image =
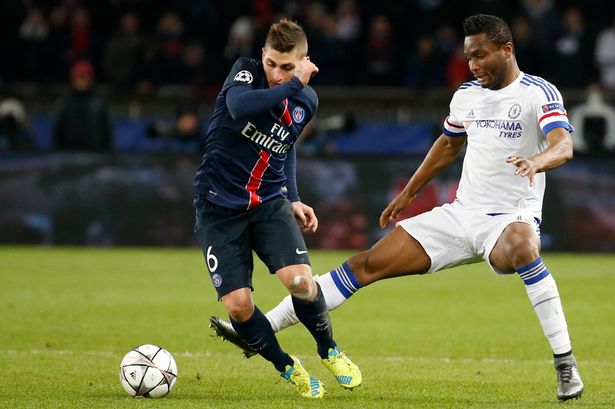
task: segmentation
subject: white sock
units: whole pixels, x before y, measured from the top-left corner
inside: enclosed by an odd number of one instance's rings
[[[329,311],[338,307],[354,294],[361,286],[356,279],[350,270],[346,262],[343,265],[332,271],[321,276],[314,277],[320,286],[326,302]],[[290,294],[288,295],[275,307],[265,314],[270,323],[275,333],[276,332],[300,322],[294,310]]]
[[[527,294],[537,315],[541,325],[554,354],[562,354],[571,350],[571,343],[563,310],[558,290],[555,281],[540,258],[526,266],[519,269],[518,273],[524,281]]]
[[[287,295],[277,306],[267,312],[265,316],[269,321],[274,332],[276,332],[300,322],[294,310],[292,302],[291,296]]]

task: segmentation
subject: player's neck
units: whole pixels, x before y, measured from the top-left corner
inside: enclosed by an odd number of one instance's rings
[[[511,84],[512,83],[518,78],[521,73],[520,69],[516,63],[514,63],[514,64],[508,71],[508,73],[500,88],[504,88]]]

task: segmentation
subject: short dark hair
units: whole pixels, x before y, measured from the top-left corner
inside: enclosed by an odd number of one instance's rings
[[[483,14],[478,14],[466,18],[463,23],[463,28],[465,36],[470,36],[485,33],[488,40],[489,40],[498,46],[502,46],[508,42],[513,43],[512,35],[508,24],[502,19],[496,16]]]
[[[270,28],[266,39],[265,46],[270,47],[280,52],[285,53],[290,52],[296,48],[300,51],[302,57],[307,55],[307,37],[302,27],[295,22],[287,19],[283,19],[276,23],[272,24]]]

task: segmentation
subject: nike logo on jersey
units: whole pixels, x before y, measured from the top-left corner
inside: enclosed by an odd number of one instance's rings
[[[299,250],[299,248],[296,248],[296,254],[300,255],[308,253],[308,251],[306,250]]]

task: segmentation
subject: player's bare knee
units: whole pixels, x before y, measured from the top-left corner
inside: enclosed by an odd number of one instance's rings
[[[529,240],[524,240],[516,243],[511,247],[510,252],[511,250],[510,259],[512,264],[515,269],[516,270],[531,263],[539,257],[539,249],[536,244]]]
[[[316,295],[316,285],[313,278],[300,275],[295,275],[288,284],[287,287],[292,295],[297,298],[304,300],[309,300],[313,299]]]
[[[223,300],[228,313],[231,318],[236,321],[241,322],[247,321],[252,315],[254,311],[254,307],[252,301],[249,299],[239,298],[235,298],[237,299]]]

